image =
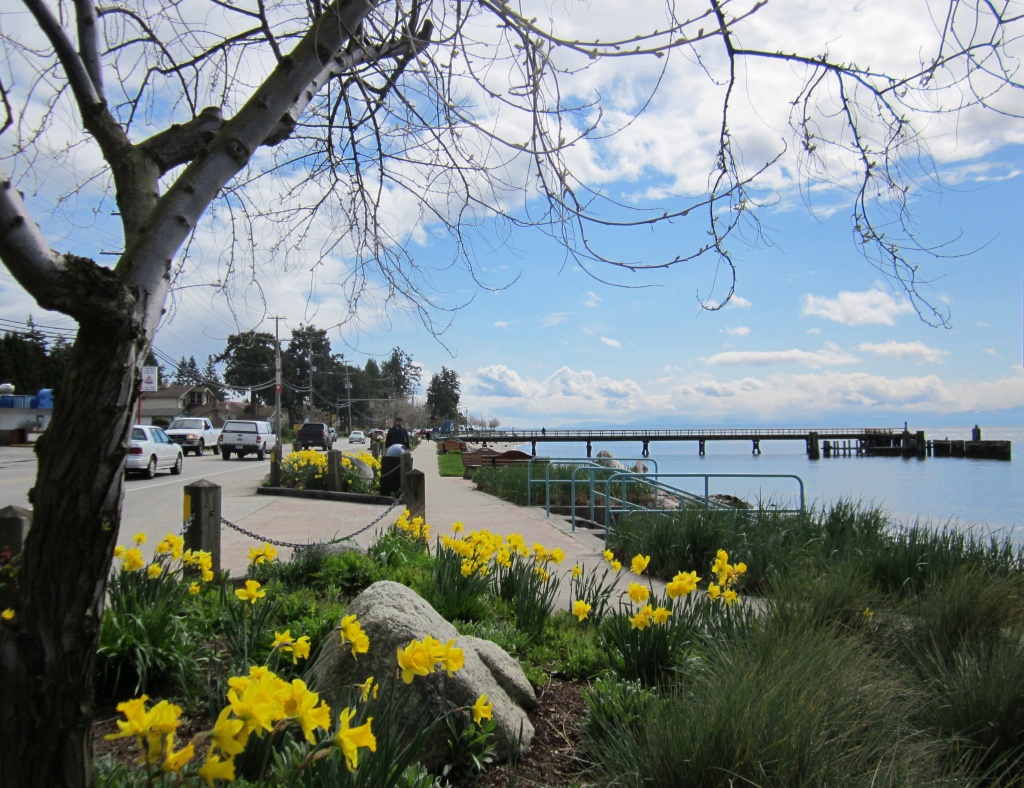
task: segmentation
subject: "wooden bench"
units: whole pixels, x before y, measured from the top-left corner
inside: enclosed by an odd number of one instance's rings
[[[446,454],[450,452],[466,452],[468,448],[467,444],[456,439],[447,439],[438,443],[438,452],[442,454]]]
[[[463,465],[465,469],[464,478],[471,478],[473,472],[479,467],[502,467],[510,465],[523,465],[538,459],[527,453],[517,450],[510,450],[500,453],[490,448],[485,448],[472,452],[462,452]],[[546,458],[538,461],[547,462]]]

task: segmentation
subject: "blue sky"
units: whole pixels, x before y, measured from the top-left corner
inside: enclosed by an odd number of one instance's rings
[[[812,189],[817,216],[807,208],[792,161],[784,158],[765,183],[774,204],[757,211],[766,238],[731,245],[737,268],[736,298],[719,312],[701,309],[697,298],[720,299],[728,274],[709,259],[651,273],[602,272],[616,282],[643,286],[614,288],[587,275],[555,244],[536,232],[484,237],[473,248],[484,279],[502,290],[480,289],[458,271],[437,272],[434,281],[439,303],[465,303],[443,335],[434,339],[407,311],[367,309],[353,326],[334,327],[346,308],[344,293],[333,287],[329,263],[311,288],[309,271],[265,273],[259,291],[236,285],[228,297],[203,283],[215,281],[216,238],[199,239],[208,261],[183,279],[155,343],[165,357],[195,356],[199,362],[222,350],[227,334],[248,329],[274,331],[266,315],[283,315],[282,334],[304,322],[329,328],[334,349],[358,364],[401,346],[423,369],[423,387],[443,365],[458,372],[464,405],[473,415],[515,426],[709,426],[738,424],[917,425],[1024,424],[1024,225],[1021,221],[1024,121],[975,111],[956,119],[930,118],[925,125],[941,187],[925,181],[910,196],[920,238],[943,247],[944,258],[919,258],[923,295],[951,314],[951,328],[931,328],[918,317],[905,295],[860,256],[851,238],[847,191]],[[642,205],[657,188],[696,193],[707,178],[692,140],[700,138],[703,95],[679,74],[638,122],[600,148],[583,149],[577,162],[584,177]],[[831,38],[829,47],[884,59],[896,52],[916,58],[914,42],[930,33],[912,2],[893,10],[880,0],[801,17],[794,6],[820,11],[821,5],[794,0],[771,7],[751,35]],[[774,90],[769,74],[755,73],[745,83],[751,108],[737,112],[737,144],[753,163],[778,149],[786,102],[765,103]],[[660,232],[609,240],[622,256],[647,261],[670,257],[700,242],[702,227],[679,224]],[[99,223],[75,230],[37,216],[53,246],[93,257],[119,244],[116,226]],[[70,320],[40,311],[4,269],[0,269],[0,318],[74,328]],[[452,247],[434,228],[409,225],[408,244],[419,262],[444,266]],[[45,211],[60,187],[35,172],[34,208]],[[635,103],[622,87],[609,91],[609,117]],[[596,85],[616,77],[600,71],[590,76]],[[413,215],[395,204],[396,224]],[[894,22],[882,31],[872,13]],[[642,85],[645,72],[639,67],[633,77]]]

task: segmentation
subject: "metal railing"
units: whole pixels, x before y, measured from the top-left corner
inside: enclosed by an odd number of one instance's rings
[[[801,477],[791,474],[684,473],[647,474],[620,472],[612,475],[604,481],[605,541],[607,545],[613,514],[642,513],[670,514],[681,509],[685,503],[698,504],[706,510],[729,511],[741,515],[749,515],[757,510],[740,509],[712,499],[710,492],[710,480],[723,478],[744,479],[792,479],[796,481],[799,492],[799,508],[793,509],[771,507],[773,512],[781,514],[798,514],[806,511],[805,487]],[[703,496],[663,484],[660,488],[680,498],[680,506],[675,509],[656,508],[630,502],[627,497],[627,486],[632,480],[643,486],[653,486],[650,478],[695,478],[704,480],[704,491]],[[612,496],[612,485],[617,482],[622,484],[620,497]],[[612,503],[620,504],[617,509]],[[762,507],[759,500],[757,508]]]

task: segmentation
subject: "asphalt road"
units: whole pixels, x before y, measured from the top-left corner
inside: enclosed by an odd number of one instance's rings
[[[169,532],[179,533],[181,528],[184,500],[183,487],[204,478],[222,487],[222,513],[225,518],[244,517],[267,505],[270,499],[256,495],[255,489],[269,472],[269,460],[258,461],[253,456],[225,461],[207,451],[202,457],[185,456],[182,474],[176,476],[161,470],[153,480],[132,475],[125,482],[119,543],[127,543],[135,533],[146,532],[152,540],[158,540]],[[31,509],[27,496],[36,479],[36,457],[32,448],[0,446],[0,509],[11,504]]]

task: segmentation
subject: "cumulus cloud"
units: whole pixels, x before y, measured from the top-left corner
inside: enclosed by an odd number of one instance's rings
[[[890,341],[885,343],[876,343],[864,342],[857,346],[860,351],[868,353],[884,358],[896,360],[904,360],[915,359],[921,362],[941,362],[944,356],[950,355],[947,351],[932,348],[919,341],[911,342],[902,342]]]
[[[896,300],[890,294],[876,288],[871,290],[859,292],[842,291],[834,298],[809,294],[802,295],[802,316],[812,316],[824,318],[850,326],[869,325],[873,324],[894,325],[896,318],[902,314],[914,314],[914,306],[907,300]]]
[[[606,337],[601,337],[600,340],[602,343],[610,347],[619,348],[623,347],[620,341],[610,338]]]
[[[725,308],[748,308],[752,306],[751,301],[741,296],[734,294],[727,304]]]
[[[710,366],[737,366],[741,365],[764,366],[782,364],[799,364],[816,368],[858,363],[861,359],[842,350],[837,346],[829,342],[825,347],[817,351],[808,351],[797,349],[792,349],[773,351],[730,351],[716,354],[704,360]]]
[[[724,331],[727,335],[741,337],[746,336],[750,334],[750,328],[743,326],[738,326],[736,327],[724,329]]]

